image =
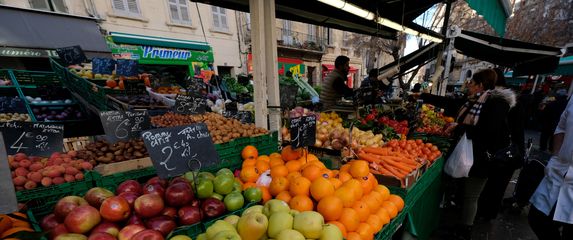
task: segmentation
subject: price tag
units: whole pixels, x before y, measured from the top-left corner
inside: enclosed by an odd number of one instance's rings
[[[316,139],[316,115],[311,115],[297,118],[291,118],[290,127],[291,143],[292,147],[297,148],[305,146],[314,146]]]
[[[207,128],[206,124],[203,123],[191,124],[191,125],[157,129],[143,131],[141,135],[147,148],[157,173],[159,177],[164,179],[174,177],[182,174],[190,170],[191,166],[196,166],[193,162],[200,162],[200,168],[204,168],[221,164],[211,137]]]
[[[61,48],[57,48],[56,51],[61,60],[63,61],[65,65],[70,65],[79,64],[85,62],[87,59],[83,51],[79,45],[75,45],[77,46],[73,46]]]
[[[109,142],[116,142],[120,140],[124,140],[136,138],[140,138],[140,133],[142,130],[146,130],[150,128],[150,120],[147,111],[106,111],[100,113],[100,119],[103,125],[104,131]]]
[[[148,93],[146,89],[145,82],[142,80],[123,80],[124,84],[125,94],[129,96],[148,95]]]
[[[64,128],[62,124],[44,123],[16,122],[0,122],[0,131],[3,134],[7,152],[11,155],[21,152],[28,155],[41,156],[48,156],[53,152],[61,152],[63,148],[63,134]]]
[[[92,61],[92,72],[95,74],[112,74],[113,70],[115,70],[115,60],[110,58],[93,58]]]
[[[118,59],[117,61],[117,65],[116,74],[120,76],[130,77],[137,76],[138,74],[138,65],[137,61],[125,59]]]
[[[206,100],[202,97],[198,96],[184,95],[177,95],[175,99],[175,104],[173,108],[173,109],[176,113],[185,114],[201,114],[205,113],[206,109]]]
[[[285,108],[290,109],[295,107],[296,105],[296,97],[298,90],[298,86],[282,85],[280,87],[280,103],[282,108]]]

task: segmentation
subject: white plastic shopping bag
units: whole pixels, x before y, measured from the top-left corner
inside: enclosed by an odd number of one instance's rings
[[[454,178],[458,178],[467,177],[469,173],[474,161],[473,156],[473,149],[472,140],[467,138],[466,134],[464,134],[456,146],[454,150],[450,156],[445,164],[444,172]]]

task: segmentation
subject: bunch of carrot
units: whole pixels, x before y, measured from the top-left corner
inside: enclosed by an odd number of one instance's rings
[[[368,161],[372,173],[395,177],[399,179],[404,179],[409,174],[422,165],[422,162],[415,158],[407,154],[393,150],[389,147],[362,147],[357,155],[360,159]]]

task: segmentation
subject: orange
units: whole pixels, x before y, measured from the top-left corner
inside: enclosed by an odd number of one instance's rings
[[[362,240],[361,236],[357,233],[355,232],[351,232],[347,234],[347,236],[346,240]]]
[[[328,196],[323,198],[318,202],[317,207],[317,212],[318,212],[323,216],[326,221],[330,221],[337,220],[339,219],[342,213],[343,207],[343,202],[338,197],[334,196]]]
[[[374,191],[378,192],[382,194],[382,200],[385,201],[387,200],[390,194],[390,192],[388,188],[386,186],[382,185],[377,185],[374,190]]]
[[[331,170],[327,169],[322,169],[320,173],[320,177],[325,178],[333,178],[334,176],[333,172]]]
[[[383,225],[381,219],[375,214],[373,214],[369,216],[366,222],[366,223],[370,225],[375,233],[379,232],[382,229]]]
[[[339,187],[335,192],[335,196],[336,196],[342,200],[343,202],[344,207],[348,208],[352,207],[355,201],[353,190],[346,187]]]
[[[378,206],[379,208],[380,206],[378,205],[380,205],[384,202],[383,197],[384,196],[380,193],[375,191],[373,191],[368,195],[372,198],[375,199]]]
[[[290,195],[288,191],[285,191],[281,192],[277,195],[276,195],[275,199],[281,200],[287,203],[287,205],[290,201],[292,197]]]
[[[285,165],[289,171],[290,172],[296,172],[300,171],[302,164],[300,162],[296,161],[287,161]]]
[[[292,183],[290,183],[289,190],[291,196],[295,196],[300,195],[308,196],[309,194],[311,182],[306,178],[304,177],[296,177]]]
[[[242,189],[245,190],[252,187],[257,187],[257,186],[255,182],[246,182],[248,183],[244,183],[242,186]]]
[[[308,196],[302,195],[299,195],[292,197],[289,203],[290,208],[300,212],[307,211],[312,211],[314,207],[314,205],[312,201]]]
[[[350,168],[350,164],[346,163],[348,164],[343,165],[340,169],[339,172],[348,172]]]
[[[397,195],[391,194],[388,199],[388,201],[390,201],[394,203],[396,205],[398,212],[402,211],[402,210],[404,207],[404,201],[401,197]]]
[[[257,157],[257,161],[263,161],[269,163],[270,161],[270,157],[266,155],[261,155]]]
[[[291,172],[287,175],[287,180],[288,178],[289,182],[293,182],[297,177],[301,177],[303,175],[299,172]]]
[[[398,212],[396,205],[392,202],[390,201],[386,201],[382,203],[382,208],[385,208],[387,211],[391,219],[395,218],[397,216]]]
[[[302,148],[294,149],[291,146],[287,146],[283,148],[281,152],[281,156],[284,161],[290,161],[299,159],[303,154],[303,150]]]
[[[376,212],[376,216],[378,216],[379,217],[382,224],[385,225],[389,223],[390,221],[390,217],[387,210],[385,208],[381,208]]]
[[[378,182],[375,176],[371,173],[369,173],[368,176],[368,180],[370,181],[372,190],[374,190],[374,189],[378,184]]]
[[[332,174],[333,174],[333,178],[338,178],[339,170],[331,170]]]
[[[255,166],[259,173],[263,173],[268,170],[270,169],[269,163],[268,163],[264,161],[257,161],[255,165]]]
[[[366,221],[370,215],[370,210],[368,206],[365,202],[361,201],[356,201],[352,207],[358,214],[359,216],[359,220],[362,222]]]
[[[250,166],[242,169],[240,173],[240,179],[244,182],[246,183],[251,182],[256,182],[259,176],[259,173],[255,167],[251,166]]]
[[[277,178],[273,178],[269,186],[269,191],[272,196],[277,196],[280,192],[285,191],[287,191],[289,188],[289,182],[286,177],[275,177]]]
[[[274,152],[276,153],[272,153],[268,156],[271,158],[281,158],[282,160],[282,157],[280,153]]]
[[[278,165],[284,165],[284,161],[280,158],[271,158],[269,161],[269,165],[271,168]]]
[[[330,221],[326,223],[328,224],[332,224],[338,227],[342,233],[343,237],[346,238],[347,236],[347,234],[345,226],[341,223],[337,221]]]
[[[361,199],[363,195],[363,190],[359,180],[353,179],[351,179],[341,185],[344,187],[347,187],[353,191],[354,195],[354,199],[357,200]]]
[[[318,157],[315,155],[311,153],[310,153],[306,155],[307,159],[308,162],[319,161]]]
[[[251,145],[249,145],[244,148],[243,149],[241,153],[242,158],[246,160],[247,159],[256,159],[258,156],[258,152],[257,148]]]
[[[367,195],[363,197],[361,201],[367,204],[371,213],[374,213],[379,209],[380,205],[379,201],[377,200],[376,196],[372,195]]]
[[[374,232],[372,228],[369,224],[365,223],[360,223],[357,230],[356,231],[360,236],[362,240],[372,240],[374,236]]]
[[[348,180],[352,179],[352,176],[347,172],[341,172],[343,171],[339,172],[339,178],[343,183],[348,181]]]
[[[286,177],[289,173],[288,169],[286,166],[282,165],[276,165],[278,166],[271,167],[271,171],[270,172],[271,176],[274,180],[275,177]]]
[[[336,189],[338,189],[342,184],[342,182],[337,178],[329,178],[328,180],[330,181],[335,188]]]
[[[257,162],[256,159],[247,159],[245,160],[244,160],[242,164],[242,168],[250,166],[255,166],[256,162]]]
[[[260,186],[257,188],[261,189],[262,193],[262,196],[263,204],[272,199],[272,197],[270,193],[268,188],[266,187]]]
[[[319,178],[321,174],[320,175],[321,170],[318,166],[314,165],[310,165],[303,169],[302,174],[305,177],[312,182],[313,181],[318,178]]]
[[[358,214],[354,209],[350,208],[344,208],[342,211],[341,217],[337,220],[344,225],[347,231],[355,231],[357,230],[360,223]]]
[[[370,181],[368,176],[365,177],[361,178],[360,177],[359,181],[363,190],[363,194],[366,195],[370,193],[372,191],[373,187],[371,184],[371,181]]]
[[[357,160],[352,162],[350,167],[349,172],[354,178],[360,178],[365,177],[370,173],[369,171],[369,167],[368,162],[367,162],[363,160]]]
[[[314,199],[318,201],[324,197],[328,196],[333,195],[335,191],[334,187],[330,181],[324,178],[319,178],[315,180],[311,183],[310,190],[311,195]]]

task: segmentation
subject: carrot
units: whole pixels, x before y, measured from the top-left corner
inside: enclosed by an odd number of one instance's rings
[[[388,159],[383,159],[383,162],[396,168],[401,169],[407,172],[411,172],[413,169],[408,166],[396,161]]]
[[[405,178],[406,175],[398,171],[392,167],[383,162],[382,165],[385,169],[385,170],[389,171],[393,175],[398,178],[401,179]]]
[[[391,148],[385,147],[376,147],[378,148],[372,147],[363,147],[362,150],[367,153],[370,153],[378,155],[390,155],[392,151],[391,152]]]
[[[379,161],[381,160],[376,157],[370,154],[364,152],[360,152],[359,154],[358,152],[358,157],[363,160],[365,160],[369,162],[375,162],[373,163],[381,162]]]

